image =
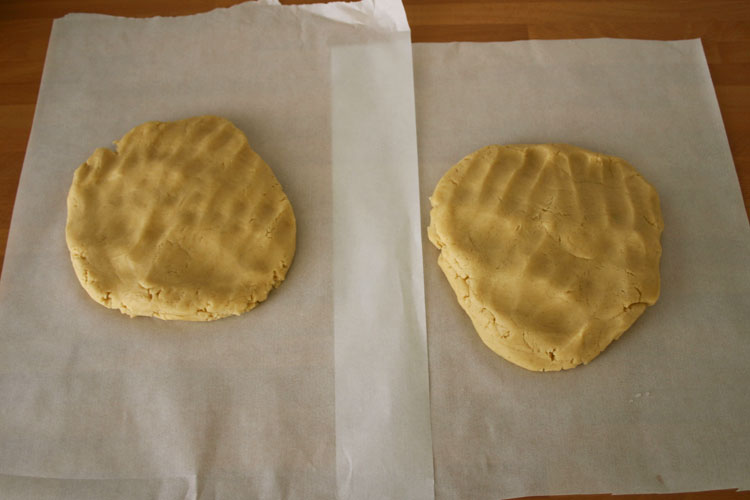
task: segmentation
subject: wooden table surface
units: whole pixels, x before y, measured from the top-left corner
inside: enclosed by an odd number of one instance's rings
[[[525,1],[493,0],[404,0],[414,42],[474,41],[510,41],[514,40],[607,37],[663,40],[701,38],[708,62],[743,194],[746,210],[750,213],[750,0],[601,0],[529,0]],[[233,0],[0,0],[0,159],[0,263],[3,260],[14,200],[33,117],[52,20],[69,12],[92,12],[137,17],[192,14],[240,2]],[[628,495],[620,498],[640,499],[655,497],[662,499],[750,498],[750,492],[721,491],[667,495]],[[606,495],[593,495],[586,499],[613,498]]]

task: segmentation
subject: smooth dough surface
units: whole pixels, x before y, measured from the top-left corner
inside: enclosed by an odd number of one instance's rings
[[[438,183],[431,199],[431,222],[427,232],[432,243],[441,250],[438,262],[484,343],[503,358],[529,370],[550,371],[571,368],[592,360],[634,323],[647,307],[657,301],[660,287],[659,268],[663,224],[657,191],[626,161],[564,144],[536,145],[487,146],[467,156],[447,172]]]
[[[215,116],[201,116],[173,122],[150,122],[137,126],[116,143],[116,151],[100,147],[76,170],[67,201],[66,239],[76,274],[83,287],[95,301],[131,316],[153,316],[164,319],[191,320],[212,320],[248,311],[267,298],[270,290],[282,282],[293,259],[296,241],[296,223],[291,205],[270,168],[250,147],[244,134],[229,121]]]

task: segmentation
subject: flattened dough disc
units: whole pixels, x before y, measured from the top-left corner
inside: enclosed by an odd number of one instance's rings
[[[438,262],[484,343],[503,358],[529,370],[546,371],[566,369],[591,361],[626,330],[659,296],[660,235],[664,227],[657,192],[633,167],[621,159],[562,144],[538,145],[487,146],[465,157],[441,178],[431,198],[431,222],[427,232],[433,244],[441,250]]]
[[[83,287],[95,301],[131,316],[153,316],[164,319],[193,320],[212,320],[248,311],[267,298],[269,291],[282,282],[293,259],[296,241],[296,223],[291,205],[270,168],[250,147],[244,134],[229,121],[215,116],[201,116],[173,122],[149,122],[136,127],[115,143],[118,151],[99,148],[76,170],[67,201],[66,239],[76,274]]]

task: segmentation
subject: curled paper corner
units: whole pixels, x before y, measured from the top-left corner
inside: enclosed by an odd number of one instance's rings
[[[335,2],[324,4],[306,4],[293,6],[301,10],[332,20],[348,24],[366,26],[394,32],[406,32],[410,31],[403,4],[400,0],[362,0],[358,2]],[[264,2],[275,2],[278,0],[260,0]]]

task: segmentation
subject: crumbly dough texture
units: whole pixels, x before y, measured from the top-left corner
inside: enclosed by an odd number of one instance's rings
[[[438,262],[485,345],[503,358],[529,370],[548,371],[567,369],[592,360],[634,323],[647,307],[655,303],[660,290],[659,267],[663,223],[657,191],[626,161],[564,144],[534,145],[487,146],[467,156],[447,172],[438,183],[431,200],[431,222],[427,232],[432,243],[441,250]]]
[[[296,223],[291,205],[270,168],[250,147],[244,134],[229,121],[215,116],[201,116],[173,122],[149,122],[136,127],[115,143],[116,151],[100,147],[76,170],[67,201],[66,239],[77,278],[94,301],[132,316],[152,316],[164,319],[205,321],[242,314],[267,298],[269,291],[282,282],[293,259],[296,241]]]

